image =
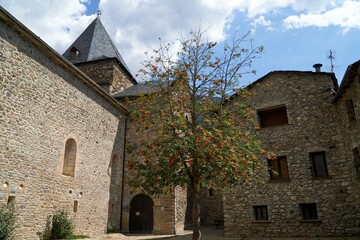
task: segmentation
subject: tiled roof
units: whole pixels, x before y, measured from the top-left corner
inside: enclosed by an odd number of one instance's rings
[[[134,97],[142,95],[146,95],[150,94],[155,93],[158,91],[158,87],[152,83],[151,82],[148,82],[144,83],[139,83],[128,88],[123,91],[112,96],[117,99]]]
[[[130,73],[129,69],[125,63],[122,57],[106,31],[102,23],[98,17],[97,17],[64,53],[63,56],[68,60],[74,64],[110,58],[117,58],[126,70]],[[72,49],[77,50],[78,52],[77,56],[73,57],[71,53]]]

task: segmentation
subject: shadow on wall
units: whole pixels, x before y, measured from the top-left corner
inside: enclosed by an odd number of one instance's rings
[[[115,139],[114,138],[114,143],[111,158],[108,165],[108,175],[110,179],[109,194],[108,219],[106,233],[119,233],[121,229],[121,223],[122,201],[123,189],[124,159],[123,153],[125,148],[124,143],[125,145],[126,123],[126,118],[120,118]]]

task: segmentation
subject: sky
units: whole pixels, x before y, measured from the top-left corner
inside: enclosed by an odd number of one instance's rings
[[[206,30],[210,40],[223,44],[236,32],[240,37],[250,31],[250,37],[254,46],[264,46],[265,50],[263,54],[254,61],[253,68],[257,71],[256,75],[244,75],[241,84],[246,85],[272,71],[285,70],[314,71],[313,64],[318,63],[323,63],[322,71],[331,72],[331,63],[329,57],[330,49],[333,54],[333,71],[341,82],[347,66],[360,59],[359,45],[360,35],[360,0],[180,0],[28,0],[24,1],[14,0],[0,0],[0,5],[54,49],[61,54],[65,51],[96,17],[99,9],[101,20],[118,49],[133,75],[142,67],[141,63],[145,58],[144,52],[148,52],[159,47],[159,36],[164,43],[175,42],[181,35],[185,35],[191,30],[201,28]]]

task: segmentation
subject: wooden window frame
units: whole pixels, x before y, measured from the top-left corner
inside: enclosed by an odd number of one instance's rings
[[[287,110],[286,105],[281,105],[279,106],[275,106],[270,108],[262,109],[258,110],[257,112],[259,120],[259,124],[260,128],[264,128],[269,127],[283,125],[288,124]]]
[[[267,221],[269,220],[268,216],[268,212],[267,205],[256,205],[258,206],[253,206],[254,216],[255,220],[258,221]]]
[[[299,205],[301,212],[302,216],[302,220],[318,220],[317,206],[316,203],[301,203],[303,204],[299,204]]]
[[[327,177],[329,176],[328,171],[326,159],[325,153],[324,151],[320,151],[318,152],[313,152],[309,153],[309,155],[311,163],[312,176],[315,177]],[[318,169],[317,168],[318,164],[317,163],[316,156],[319,156],[317,155],[322,155],[322,164],[325,171],[325,174],[320,174],[320,170]]]
[[[287,157],[285,156],[280,156],[273,160],[268,160],[269,173],[270,177],[271,180],[288,179],[289,179],[289,175]],[[273,164],[276,164],[276,168],[272,167],[275,165]]]

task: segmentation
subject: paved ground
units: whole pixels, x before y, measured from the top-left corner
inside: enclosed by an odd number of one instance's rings
[[[202,228],[203,240],[360,240],[360,237],[342,237],[320,238],[296,238],[292,237],[288,238],[279,238],[281,237],[273,238],[233,238],[223,238],[223,229],[217,229],[214,227],[206,227]],[[170,235],[130,235],[114,234],[110,234],[89,239],[90,240],[143,240],[147,239],[158,240],[192,240],[192,231],[185,231],[178,236]]]

